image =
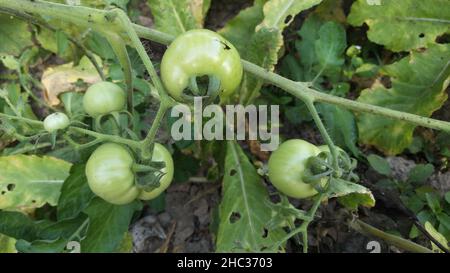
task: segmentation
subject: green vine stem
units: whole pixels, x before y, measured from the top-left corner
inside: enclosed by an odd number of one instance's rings
[[[307,213],[307,218],[303,220],[302,224],[301,225],[290,232],[275,245],[275,250],[278,250],[281,246],[284,243],[293,237],[300,233],[302,234],[303,248],[303,252],[306,253],[308,252],[308,227],[310,223],[314,220],[314,217],[321,203],[328,198],[328,194],[329,193],[325,192],[324,193],[320,193],[314,198],[314,202],[313,205]]]
[[[78,127],[71,126],[67,128],[68,133],[76,133],[91,136],[95,138],[100,142],[111,142],[123,144],[138,150],[142,149],[142,142],[128,139],[119,136],[113,135],[109,135],[96,132],[86,129]],[[22,121],[29,124],[38,126],[43,127],[43,122],[22,117],[14,116],[2,113],[0,113],[0,118],[10,119]]]
[[[362,234],[374,236],[379,238],[383,240],[392,245],[407,251],[417,253],[434,253],[433,251],[427,248],[413,242],[391,234],[386,233],[360,220],[355,220],[350,223],[350,227],[351,227],[358,232],[362,233]]]
[[[133,84],[132,71],[131,62],[127,52],[126,46],[122,38],[118,35],[114,33],[107,33],[105,35],[115,54],[116,55],[123,70],[125,81],[127,88],[127,103],[129,111],[133,112]]]
[[[248,61],[242,60],[243,66],[245,71],[254,75],[282,89],[296,97],[302,100],[310,99],[314,102],[322,102],[340,106],[358,112],[363,112],[403,121],[428,128],[450,132],[450,122],[443,121],[403,112],[383,107],[355,101],[320,92],[310,88],[310,83],[296,82],[283,77],[275,73],[269,71]],[[169,44],[174,38],[173,36],[151,29],[137,25],[133,25],[135,29],[140,37],[164,44]]]
[[[156,115],[151,127],[146,137],[142,142],[142,154],[141,156],[145,159],[151,159],[152,155],[151,145],[153,144],[158,129],[161,124],[163,118],[165,114],[170,107],[171,106],[167,105],[163,100],[160,104],[159,108]]]
[[[327,131],[318,113],[313,101],[306,99],[304,101],[308,109],[312,116],[314,121],[318,128],[325,142],[329,147],[333,160],[332,159],[333,168],[336,172],[340,172],[339,164],[338,159],[338,153],[337,149]],[[340,174],[340,173],[336,174],[339,178]]]

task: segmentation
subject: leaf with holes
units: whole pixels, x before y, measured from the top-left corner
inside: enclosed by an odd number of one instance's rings
[[[58,199],[60,194],[60,190],[64,180],[68,177],[71,164],[65,161],[50,157],[42,157],[21,155],[13,156],[0,157],[0,209],[11,210],[33,208],[40,207],[47,203],[51,205],[56,205]]]
[[[219,209],[220,220],[216,244],[216,252],[241,252],[245,251],[258,252],[271,249],[275,243],[282,239],[285,233],[282,229],[274,229],[269,231],[266,226],[271,219],[273,211],[264,201],[269,199],[268,193],[254,167],[236,142],[228,142],[225,163],[225,173],[223,183],[223,197]]]
[[[186,0],[148,0],[148,4],[151,10],[155,23],[155,28],[166,33],[177,36],[188,30],[197,28],[201,28],[201,25],[197,23],[195,18],[191,10],[190,1]]]
[[[318,4],[322,2],[322,0],[304,0],[300,1],[296,0],[269,0],[264,6],[264,15],[265,17],[263,21],[257,28],[257,29],[265,27],[266,28],[275,28],[279,30],[282,30],[288,26],[293,20],[296,15],[303,11],[313,7]]]
[[[273,71],[274,67],[278,60],[278,51],[281,47],[283,43],[283,39],[281,33],[275,29],[270,29],[262,28],[251,38],[250,44],[249,44],[244,58],[249,61],[265,68],[269,71]],[[260,90],[264,82],[260,79],[249,73],[245,73],[239,94],[240,94],[240,99],[242,104],[246,105],[259,95]]]
[[[450,5],[448,0],[416,1],[418,0],[382,0],[380,5],[370,5],[367,0],[358,0],[353,5],[348,19],[349,23],[355,26],[360,26],[364,23],[369,26],[368,36],[370,40],[383,45],[394,51],[406,51],[428,46],[434,43],[437,37],[450,32]]]
[[[375,207],[375,199],[371,191],[367,188],[359,184],[354,183],[340,179],[333,179],[330,184],[331,198],[337,197],[339,202],[346,207],[350,209],[355,210],[361,205],[367,207]]]
[[[433,112],[441,108],[443,104],[447,99],[447,94],[445,91],[449,84],[450,74],[450,45],[434,45],[425,50],[417,51],[413,51],[409,57],[406,57],[395,63],[387,66],[383,68],[383,74],[391,77],[392,87],[388,88],[377,82],[370,88],[362,91],[358,101],[381,106],[426,117],[430,117]],[[372,145],[388,154],[397,154],[401,152],[411,144],[413,139],[413,133],[416,126],[405,122],[382,117],[378,117],[368,114],[360,114],[358,122],[360,141],[365,144]]]
[[[255,33],[255,29],[258,24],[264,19],[263,7],[267,0],[255,0],[253,6],[247,8],[239,12],[239,14],[229,21],[227,23],[224,28],[218,32],[228,40],[237,48],[242,56],[247,50],[246,50],[250,42],[250,39],[242,39],[242,37],[252,37]]]

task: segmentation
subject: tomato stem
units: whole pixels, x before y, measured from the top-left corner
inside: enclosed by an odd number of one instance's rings
[[[304,101],[308,109],[312,116],[314,121],[320,132],[325,142],[328,146],[330,150],[332,157],[332,163],[334,170],[337,174],[338,178],[340,175],[340,168],[338,162],[338,154],[337,149],[327,131],[318,113],[314,104],[313,100],[307,99],[304,100]]]
[[[165,114],[170,107],[170,105],[169,105],[163,101],[162,101],[160,105],[157,113],[150,129],[146,137],[142,142],[141,140],[142,146],[142,155],[143,159],[149,159],[152,157],[152,153],[151,146],[153,143],[157,132],[162,122],[162,120]]]

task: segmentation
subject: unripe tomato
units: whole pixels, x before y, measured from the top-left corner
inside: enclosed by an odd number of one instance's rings
[[[126,105],[126,94],[122,88],[116,84],[110,82],[102,81],[94,84],[89,87],[84,95],[83,102],[83,106],[86,113],[87,113],[92,117],[97,117],[101,115],[105,115],[117,111],[121,111],[125,109]]]
[[[318,155],[321,151],[318,147],[306,141],[299,139],[292,139],[281,144],[278,149],[271,154],[268,164],[268,172],[270,181],[279,191],[288,196],[301,199],[310,197],[315,195],[318,193],[312,185],[305,183],[304,178],[305,173],[307,170],[307,163],[309,158]],[[326,183],[326,178],[321,179],[321,183]]]
[[[134,163],[134,159],[130,152],[124,146],[113,143],[106,143],[97,148],[92,154],[89,159],[86,166],[86,174],[89,186],[94,193],[109,203],[120,205],[130,203],[139,195],[140,191],[135,185],[135,175],[132,169]]]
[[[57,112],[49,115],[44,119],[43,125],[45,130],[50,133],[54,132],[58,130],[62,130],[66,128],[70,125],[70,121],[66,114],[65,114],[61,112]]]
[[[212,31],[204,29],[198,29],[185,32],[176,38],[167,49],[163,57],[161,64],[161,77],[165,87],[171,96],[178,101],[183,101],[182,94],[184,90],[188,87],[190,78],[197,76],[214,76],[220,80],[221,86],[220,96],[222,99],[230,96],[240,84],[243,73],[243,68],[239,54],[235,47],[228,41],[218,34]]]
[[[174,165],[172,157],[168,150],[161,144],[155,143],[152,157],[152,161],[161,161],[165,163],[165,167],[161,170],[164,174],[159,182],[160,182],[160,186],[157,188],[149,192],[144,191],[143,190],[139,196],[139,199],[144,200],[150,200],[155,198],[161,194],[171,183],[173,179],[174,171]]]

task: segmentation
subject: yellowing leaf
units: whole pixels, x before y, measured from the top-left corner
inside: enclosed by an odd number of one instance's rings
[[[11,156],[0,157],[0,209],[13,210],[35,208],[40,207],[47,203],[54,205],[57,203],[60,193],[61,186],[68,175],[71,164],[65,161],[50,157],[42,157],[21,155]]]
[[[59,95],[64,92],[75,91],[84,91],[84,89],[77,86],[77,84],[80,80],[90,85],[101,80],[101,79],[92,63],[88,59],[87,57],[83,57],[81,60],[79,65],[74,67],[72,62],[70,63],[54,67],[51,67],[44,71],[41,81],[45,88],[45,92],[44,96],[50,105],[54,106],[60,104]]]
[[[314,6],[322,2],[322,0],[269,0],[264,6],[264,13],[265,17],[263,21],[257,28],[257,30],[263,27],[270,28],[276,28],[282,30],[289,25],[297,14]]]
[[[190,3],[190,8],[193,15],[196,21],[198,26],[203,26],[204,22],[204,20],[211,4],[211,0],[191,0]]]
[[[348,19],[349,23],[355,26],[360,26],[364,23],[369,26],[368,36],[370,40],[383,45],[394,51],[406,51],[427,46],[435,42],[436,38],[441,35],[450,31],[450,1],[446,0],[429,0],[425,1],[415,0],[380,0],[380,5],[374,5],[371,1],[363,0],[358,0],[353,5]]]
[[[381,106],[426,117],[430,117],[434,111],[441,108],[443,104],[447,99],[447,95],[445,91],[449,84],[450,74],[450,45],[434,45],[425,50],[412,52],[410,56],[404,58],[398,62],[384,67],[383,72],[386,75],[391,77],[392,87],[388,88],[379,83],[375,83],[372,88],[362,91],[358,101]],[[408,123],[383,117],[378,117],[368,114],[360,114],[358,124],[360,136],[360,141],[365,144],[373,145],[388,154],[396,154],[400,153],[411,144],[414,130],[416,126]]]

